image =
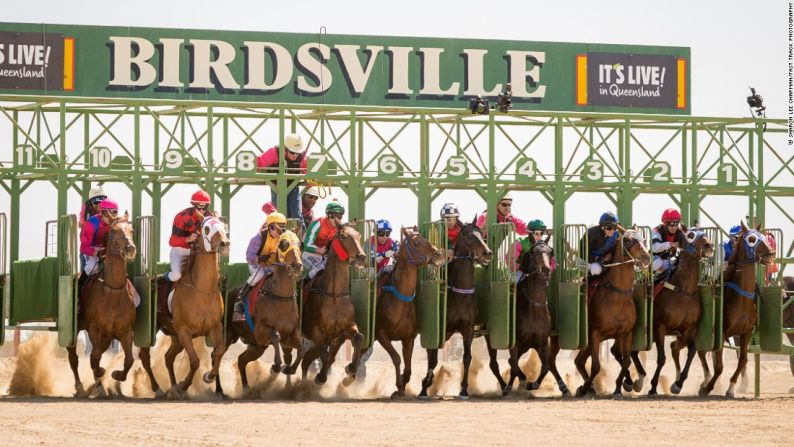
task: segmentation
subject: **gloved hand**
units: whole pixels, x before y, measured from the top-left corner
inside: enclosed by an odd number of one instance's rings
[[[380,263],[384,258],[379,252],[376,257],[376,263]]]
[[[384,253],[385,257],[390,258],[394,257],[395,252],[392,250],[388,250]]]
[[[264,263],[269,261],[270,257],[271,256],[265,255],[260,255],[258,256],[258,260],[260,263]]]
[[[266,214],[270,214],[277,211],[277,209],[272,202],[266,202],[262,207],[262,211]]]

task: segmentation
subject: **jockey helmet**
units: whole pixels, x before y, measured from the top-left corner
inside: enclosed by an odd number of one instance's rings
[[[533,231],[539,231],[546,230],[547,227],[543,221],[538,219],[536,219],[529,222],[528,226],[528,230]]]
[[[306,195],[318,197],[319,199],[320,193],[320,189],[316,186],[312,186],[303,190],[302,195]]]
[[[336,213],[343,214],[345,213],[345,209],[340,203],[336,201],[331,201],[333,202],[328,203],[325,210],[326,214]]]
[[[599,226],[607,226],[616,225],[619,221],[618,216],[614,213],[610,211],[607,211],[600,216],[599,221]]]
[[[113,210],[118,210],[118,206],[117,202],[116,202],[111,199],[107,199],[106,197],[100,204],[100,211]]]
[[[377,227],[376,229],[378,233],[383,232],[391,232],[392,228],[389,221],[384,219],[381,219],[377,221]]]
[[[268,226],[271,224],[276,224],[280,226],[286,226],[287,220],[285,216],[281,213],[277,212],[272,212],[274,213],[269,214],[266,220],[266,225]]]
[[[210,197],[209,194],[202,190],[197,190],[191,197],[191,203],[195,205],[198,204],[204,204],[209,205],[210,201]]]
[[[729,236],[734,236],[738,235],[741,231],[741,227],[740,225],[736,225],[732,227],[731,227],[729,231]]]
[[[285,136],[284,143],[288,151],[297,154],[303,153],[303,144],[302,140],[300,136],[296,134],[289,134]]]
[[[447,203],[443,205],[440,214],[441,218],[452,217],[459,217],[460,214],[458,209],[454,203]]]
[[[93,201],[93,199],[101,197],[103,198],[107,197],[107,195],[104,189],[101,185],[96,185],[90,189],[88,199]]]
[[[682,217],[680,212],[673,208],[667,208],[663,213],[662,218],[662,222],[664,223],[680,221]]]
[[[514,200],[509,192],[508,193],[504,193],[506,194],[500,199],[500,203],[502,201],[507,201],[511,202]]]

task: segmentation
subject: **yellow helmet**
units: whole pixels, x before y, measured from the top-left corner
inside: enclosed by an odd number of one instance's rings
[[[274,212],[269,214],[266,220],[266,225],[268,226],[271,224],[277,224],[282,226],[286,226],[287,220],[284,214],[278,212]]]

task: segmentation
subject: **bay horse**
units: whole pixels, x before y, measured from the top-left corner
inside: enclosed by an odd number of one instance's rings
[[[730,380],[730,384],[726,393],[726,397],[734,397],[734,389],[739,375],[747,364],[747,351],[757,318],[755,299],[756,295],[756,263],[767,265],[774,261],[775,251],[769,245],[765,236],[759,232],[760,224],[754,229],[749,228],[741,221],[741,231],[735,241],[732,255],[728,262],[723,289],[723,329],[718,350],[714,351],[714,376],[702,385],[699,391],[700,397],[707,396],[712,391],[723,370],[723,344],[729,337],[738,336],[740,351],[736,370]],[[708,376],[708,366],[705,360],[706,351],[699,351],[698,354],[704,367],[704,375]]]
[[[524,385],[527,379],[517,363],[522,355],[532,348],[537,351],[541,365],[540,373],[535,381],[526,385],[528,390],[537,390],[549,369],[549,339],[553,326],[547,300],[548,287],[551,275],[550,260],[552,256],[552,249],[547,243],[550,235],[543,240],[537,241],[528,253],[522,253],[519,270],[525,274],[516,285],[517,300],[516,319],[516,339],[515,346],[509,350],[510,377],[506,383],[503,379],[497,361],[497,350],[491,347],[490,340],[486,338],[490,361],[489,365],[492,372],[497,379],[504,396],[508,395],[516,378]]]
[[[101,356],[108,348],[113,339],[119,340],[124,351],[124,360],[123,369],[112,372],[112,378],[118,381],[125,381],[134,360],[132,351],[133,341],[133,332],[136,319],[136,309],[129,289],[130,285],[127,276],[127,262],[135,259],[137,249],[133,241],[133,229],[126,212],[124,217],[114,219],[108,232],[102,272],[89,278],[78,293],[86,299],[79,299],[81,310],[78,314],[78,331],[86,329],[92,346],[90,362],[94,375],[96,393],[101,397],[106,394],[100,380],[106,371],[100,365]],[[85,394],[78,372],[78,357],[75,346],[66,347],[68,353],[69,363],[75,379],[76,397]]]
[[[421,235],[416,228],[412,230],[401,228],[402,242],[396,257],[396,263],[393,271],[382,275],[379,281],[375,328],[377,340],[390,356],[395,368],[397,390],[392,394],[392,398],[405,396],[405,384],[410,382],[412,353],[415,339],[418,333],[417,306],[414,300],[418,282],[418,266],[432,264],[440,267],[445,261],[445,254]],[[401,358],[392,345],[393,340],[402,341],[402,351],[405,364],[404,373],[400,373]]]
[[[352,361],[346,366],[345,371],[351,378],[355,377],[361,355],[361,347],[363,336],[358,329],[354,316],[354,308],[350,291],[350,265],[359,270],[364,268],[367,260],[361,245],[361,235],[354,227],[356,220],[339,226],[335,236],[328,244],[325,270],[318,275],[314,281],[309,282],[303,309],[302,319],[304,334],[313,344],[305,354],[301,363],[302,379],[306,378],[310,364],[319,357],[322,362],[322,368],[314,379],[318,385],[326,382],[329,369],[334,359],[334,355],[345,340],[351,340],[354,350]]]
[[[474,262],[478,263],[485,267],[490,263],[493,254],[483,239],[481,230],[475,225],[476,215],[474,221],[464,225],[460,231],[458,241],[455,247],[452,259],[448,264],[447,305],[445,342],[455,332],[462,334],[464,347],[462,380],[459,398],[468,399],[468,373],[472,358],[471,347],[474,336],[474,327],[478,322],[479,311],[475,291]],[[438,362],[438,349],[427,349],[428,367],[426,375],[422,382],[422,388],[419,394],[419,398],[427,398],[427,390],[432,384],[434,376],[434,370]]]
[[[199,359],[191,340],[199,336],[210,336],[214,346],[212,354],[212,369],[203,376],[204,383],[211,383],[217,376],[221,359],[225,350],[223,326],[224,303],[219,288],[219,256],[229,256],[230,242],[226,235],[225,224],[215,216],[204,217],[201,225],[199,238],[193,243],[190,256],[186,258],[182,276],[174,286],[171,314],[163,303],[168,297],[158,293],[158,305],[157,328],[170,337],[171,343],[165,355],[165,364],[168,371],[172,391],[183,397],[192,381],[199,364]],[[164,394],[156,381],[151,367],[149,347],[142,347],[139,354],[145,371],[149,377],[152,389],[158,397]],[[177,356],[183,349],[187,351],[190,367],[188,374],[182,382],[177,383],[174,368],[174,363]]]
[[[698,323],[702,312],[699,294],[700,260],[710,258],[714,255],[714,245],[702,231],[682,226],[687,245],[679,251],[677,269],[670,279],[654,298],[653,305],[653,335],[657,353],[657,364],[648,395],[652,396],[657,395],[657,388],[660,374],[666,360],[664,341],[666,335],[677,333],[683,346],[687,346],[688,350],[685,366],[671,387],[671,391],[675,394],[680,393],[696,352],[695,343]],[[632,358],[640,376],[640,384],[645,373],[638,355],[638,351],[632,351]],[[634,387],[637,392],[641,389],[640,385]]]
[[[634,288],[634,265],[638,263],[644,268],[648,268],[650,264],[650,257],[641,235],[633,229],[625,229],[618,224],[617,230],[619,234],[612,256],[612,263],[604,266],[608,268],[605,278],[597,286],[588,304],[588,326],[589,336],[587,346],[579,352],[575,360],[577,369],[584,379],[584,384],[577,389],[576,396],[580,397],[590,393],[594,393],[593,382],[600,369],[599,348],[602,341],[615,338],[616,353],[621,366],[621,371],[616,381],[616,388],[613,395],[616,399],[622,397],[621,385],[628,372],[633,333],[637,315],[633,298]],[[588,356],[591,356],[591,371],[589,376],[584,366]]]
[[[276,253],[276,260],[272,273],[262,279],[262,285],[258,290],[253,318],[254,328],[253,332],[246,321],[233,321],[232,314],[228,312],[225,338],[226,348],[240,339],[246,346],[246,350],[239,355],[237,364],[241,379],[243,391],[248,391],[249,385],[246,370],[247,364],[259,358],[271,344],[275,348],[274,363],[270,370],[275,374],[283,371],[287,375],[294,374],[305,353],[303,346],[304,338],[300,330],[300,317],[296,297],[296,281],[301,275],[303,265],[301,257],[301,242],[297,235],[288,229],[279,238]],[[297,348],[298,354],[295,363],[282,368],[280,348],[283,342],[285,349]],[[216,393],[224,395],[219,376],[215,376]],[[229,299],[236,297],[242,287],[238,287],[227,294]]]

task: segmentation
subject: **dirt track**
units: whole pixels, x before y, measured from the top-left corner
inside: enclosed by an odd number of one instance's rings
[[[445,364],[436,372],[440,382],[430,392],[443,397],[420,402],[413,397],[401,402],[386,398],[393,389],[392,365],[374,358],[370,363],[366,381],[344,388],[340,383],[342,366],[337,362],[328,383],[320,389],[313,384],[295,384],[285,391],[283,376],[271,377],[268,363],[260,362],[248,369],[255,389],[243,399],[231,360],[224,363],[221,376],[227,392],[236,399],[218,402],[198,378],[188,401],[154,401],[136,361],[134,372],[120,390],[128,397],[108,400],[67,398],[74,390],[67,364],[50,342],[28,343],[18,360],[11,358],[0,359],[0,390],[13,387],[14,393],[65,397],[7,397],[0,399],[0,433],[5,445],[76,445],[183,444],[188,445],[293,444],[359,445],[370,444],[442,444],[469,445],[476,442],[490,445],[552,443],[556,445],[626,445],[640,442],[667,445],[791,445],[790,421],[794,413],[794,396],[788,393],[793,383],[787,360],[772,360],[762,362],[763,394],[759,400],[746,393],[731,401],[721,396],[727,380],[708,401],[693,396],[701,379],[700,367],[696,364],[682,396],[666,396],[656,399],[630,394],[622,401],[600,398],[587,400],[561,399],[552,381],[546,380],[534,398],[523,390],[505,399],[498,398],[496,382],[476,351],[472,371],[470,392],[484,397],[464,401],[456,400],[459,378],[457,362]],[[559,365],[569,385],[577,386],[581,380],[572,373],[571,360],[561,354]],[[609,394],[614,382],[614,362],[610,362],[610,372],[596,383],[600,391]],[[408,391],[414,396],[426,367],[418,360]],[[87,362],[82,362],[81,372],[85,386],[90,386]],[[121,359],[107,357],[103,362],[113,369]],[[165,379],[161,364],[154,364],[158,380]],[[660,392],[668,393],[669,378],[662,378]],[[527,362],[524,369],[532,376],[537,365]],[[178,365],[178,375],[184,374],[184,362]],[[726,370],[732,373],[732,354]],[[207,367],[204,359],[200,371]]]

